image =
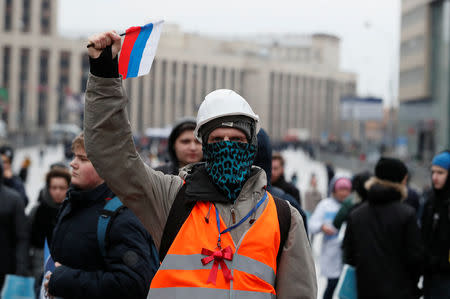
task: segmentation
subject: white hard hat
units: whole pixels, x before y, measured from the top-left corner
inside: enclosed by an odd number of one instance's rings
[[[254,113],[247,101],[241,96],[232,90],[226,89],[218,89],[208,94],[200,105],[197,116],[197,124],[194,133],[195,137],[202,143],[202,137],[199,132],[200,128],[205,124],[215,119],[227,116],[245,116],[254,120],[256,129],[255,135],[260,130],[259,116]]]

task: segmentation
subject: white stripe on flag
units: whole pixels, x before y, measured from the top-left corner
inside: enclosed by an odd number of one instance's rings
[[[152,31],[148,39],[143,52],[139,68],[138,75],[139,76],[147,74],[150,70],[155,56],[162,29],[163,21],[154,23]]]

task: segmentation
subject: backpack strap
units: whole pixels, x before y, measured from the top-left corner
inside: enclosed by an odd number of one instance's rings
[[[287,239],[289,232],[291,224],[291,213],[289,205],[285,200],[277,198],[278,197],[273,197],[276,207],[278,217],[278,221],[280,230],[280,243],[278,252],[277,257],[277,263],[278,265],[281,257],[281,255],[282,251]]]
[[[100,251],[103,257],[107,256],[106,255],[106,246],[108,239],[108,233],[111,227],[112,221],[120,212],[124,207],[122,203],[116,195],[113,199],[107,200],[105,205],[98,219],[97,228],[97,238]]]
[[[184,199],[186,187],[186,182],[180,189],[171,207],[163,233],[159,250],[159,259],[161,263],[163,261],[169,249],[182,226],[186,220],[189,216],[196,202],[189,202],[187,203]]]

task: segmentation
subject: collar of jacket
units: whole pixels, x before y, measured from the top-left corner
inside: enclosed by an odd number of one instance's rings
[[[82,190],[72,185],[70,187],[68,191],[68,199],[72,204],[79,205],[89,205],[101,200],[105,200],[106,198],[110,198],[115,197],[113,193],[105,183],[103,183],[95,188],[88,190]]]
[[[214,184],[211,180],[206,170],[204,162],[194,164],[191,168],[187,170],[189,172],[185,178],[186,187],[185,196],[185,200],[188,202],[201,201],[205,201],[217,203],[231,203],[220,191]],[[251,171],[250,176],[245,183],[238,198],[236,200],[241,200],[241,194],[245,194],[247,188],[248,190],[248,185],[253,184],[256,177],[259,172],[262,171],[259,167],[252,167]]]
[[[368,191],[368,202],[375,204],[381,204],[390,202],[395,201],[399,201],[405,199],[407,196],[407,187],[400,183],[394,183],[389,181],[381,180],[375,177],[373,177],[365,183],[365,187]]]

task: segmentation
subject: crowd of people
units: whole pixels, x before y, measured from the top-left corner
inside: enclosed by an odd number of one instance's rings
[[[89,50],[90,73],[87,86],[84,131],[72,141],[70,169],[63,162],[51,165],[36,205],[26,217],[24,209],[28,202],[23,185],[27,169],[15,177],[11,168],[14,150],[10,147],[0,148],[0,199],[0,252],[5,261],[0,264],[0,286],[7,274],[34,275],[36,293],[49,298],[288,298],[316,299],[318,295],[315,267],[311,243],[316,234],[323,234],[320,256],[320,274],[328,280],[323,299],[333,298],[344,264],[355,267],[358,298],[450,298],[450,151],[439,152],[431,162],[431,180],[433,188],[421,198],[408,185],[408,169],[401,160],[386,157],[380,158],[373,172],[362,172],[349,177],[336,175],[331,166],[327,165],[329,189],[326,195],[318,190],[318,176],[312,174],[308,190],[297,189],[297,175],[288,183],[284,170],[286,162],[282,153],[272,151],[271,141],[259,119],[245,99],[232,90],[216,90],[207,95],[198,110],[197,118],[183,118],[174,125],[168,140],[168,163],[154,169],[142,159],[135,147],[126,109],[127,97],[118,72],[117,55],[121,47],[121,39],[114,31],[92,36]],[[44,273],[44,251],[49,247],[51,270]]]

